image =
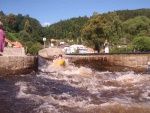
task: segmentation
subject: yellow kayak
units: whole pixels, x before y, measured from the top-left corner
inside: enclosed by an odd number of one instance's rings
[[[54,60],[54,65],[59,66],[64,66],[65,64],[65,60],[63,59],[59,59],[55,61]]]

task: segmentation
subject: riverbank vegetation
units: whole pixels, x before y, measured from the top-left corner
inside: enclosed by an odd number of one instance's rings
[[[122,10],[100,14],[96,12],[95,11],[91,17],[83,16],[85,17],[74,17],[70,19],[64,20],[60,20],[60,21],[49,26],[44,27],[40,24],[38,20],[34,18],[31,18],[28,14],[23,16],[22,14],[15,15],[11,13],[11,14],[7,15],[2,11],[0,11],[0,19],[4,24],[6,33],[6,37],[12,41],[18,41],[22,43],[27,50],[28,53],[32,54],[36,54],[43,46],[43,37],[47,38],[46,44],[49,44],[51,39],[53,38],[59,40],[63,40],[67,43],[69,43],[68,39],[69,40],[73,40],[74,41],[70,43],[82,44],[96,49],[97,47],[102,49],[104,45],[104,40],[109,40],[110,52],[129,52],[138,51],[143,52],[150,51],[150,9],[138,9],[134,10]]]

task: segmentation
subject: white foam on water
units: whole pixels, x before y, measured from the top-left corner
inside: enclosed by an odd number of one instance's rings
[[[92,85],[96,84],[96,81],[95,83],[93,77],[94,73],[91,68],[87,68],[82,66],[80,67],[78,67],[71,65],[70,66],[68,62],[67,65],[65,67],[59,66],[60,67],[56,66],[56,67],[52,65],[51,66],[51,62],[50,64],[46,70],[46,72],[50,72],[51,74],[47,76],[44,76],[40,74],[41,75],[37,75],[37,76],[41,76],[43,79],[43,77],[54,80],[65,80],[70,86],[75,87],[86,87],[90,84],[94,84]],[[74,83],[79,83],[77,84],[72,84]],[[52,73],[53,72],[55,73]],[[93,80],[90,80],[91,79]]]
[[[115,97],[111,99],[113,100],[111,101],[119,103],[122,105],[124,105],[133,104],[132,99],[124,96],[123,96],[119,98]]]
[[[102,89],[105,90],[111,90],[120,89],[118,87],[112,86],[105,86],[103,85]]]
[[[63,59],[65,60],[65,64],[67,65],[63,66],[55,65],[55,63],[53,62],[49,62],[49,65],[46,69],[46,71],[51,72],[60,72],[60,73],[68,75],[69,74],[76,74],[87,75],[91,75],[92,73],[92,69],[83,67],[84,66],[79,67],[79,68],[75,66],[70,63],[69,63],[67,59]],[[45,71],[44,69],[43,71]]]
[[[15,85],[19,87],[20,89],[17,95],[16,94],[16,98],[25,98],[33,101],[39,104],[42,103],[44,103],[33,110],[38,111],[53,111],[58,112],[54,106],[51,105],[55,105],[64,106],[72,107],[76,107],[85,108],[93,106],[97,106],[98,105],[90,104],[89,105],[89,101],[90,99],[88,98],[85,100],[81,98],[82,99],[78,99],[81,97],[72,97],[70,94],[64,93],[60,95],[53,95],[43,96],[32,94],[28,94],[27,92],[28,86],[27,88],[27,83],[23,82],[17,82]],[[66,99],[61,99],[64,98]]]
[[[72,88],[76,88],[80,89],[85,90],[85,93],[89,93],[87,95],[81,94],[74,95],[69,92],[70,91],[60,94],[51,94],[44,96],[42,96],[34,94],[29,94],[28,89],[35,91],[36,91],[36,86],[31,86],[33,85],[26,83],[28,82],[17,82],[15,85],[19,87],[20,89],[16,97],[19,98],[25,98],[36,102],[40,104],[40,106],[38,106],[33,110],[40,113],[45,112],[51,112],[58,113],[62,110],[61,106],[83,108],[87,109],[91,107],[95,108],[108,106],[121,105],[129,105],[133,104],[133,101],[136,102],[133,97],[135,93],[139,92],[140,96],[140,99],[143,100],[149,101],[150,97],[149,96],[150,92],[149,90],[149,86],[145,86],[150,83],[149,82],[150,80],[150,76],[142,74],[136,74],[133,72],[125,72],[127,73],[119,72],[103,72],[93,71],[92,69],[84,67],[77,67],[69,64],[65,67],[55,67],[51,64],[47,67],[45,67],[41,68],[43,72],[40,72],[42,73],[35,75],[39,78],[46,82],[49,80],[54,80],[58,82],[63,80],[63,84],[67,86],[71,86]],[[103,100],[103,102],[98,104],[91,101],[97,101],[97,99],[102,100]],[[122,85],[126,84],[132,84],[132,87],[125,87]],[[121,94],[112,93],[116,91],[117,91]],[[119,92],[119,90],[123,90],[123,92]],[[44,85],[43,85],[43,87],[49,87]],[[40,85],[40,81],[38,81],[39,83]],[[107,95],[105,98],[105,94]],[[110,96],[108,95],[106,94],[110,94]],[[95,96],[94,98],[91,96]],[[141,90],[141,92],[138,91]]]
[[[66,68],[66,69],[62,71],[61,70],[62,74],[68,75],[72,74],[71,75],[75,74],[84,75],[92,75],[93,73],[91,69],[89,68],[84,67],[80,66],[82,67],[77,68],[79,67],[73,67],[71,70],[70,68]]]
[[[18,82],[14,84],[19,87],[20,87],[20,89],[17,95],[18,98],[21,98],[26,96],[24,92],[25,91],[26,91],[28,87],[27,88],[26,82]]]
[[[56,107],[52,105],[49,105],[49,103],[45,103],[41,105],[37,108],[33,109],[34,112],[39,113],[61,113],[57,110],[59,109],[54,108]]]
[[[75,72],[77,74],[78,74],[91,75],[93,73],[91,69],[89,68],[82,67],[78,68]]]
[[[78,96],[77,97],[73,97],[70,95],[66,93],[62,93],[64,94],[58,96],[58,99],[60,99],[60,100],[57,100],[59,105],[63,106],[74,107],[86,108],[96,106],[98,106],[90,103],[91,99],[88,97],[85,98],[87,99],[82,99],[82,97]],[[61,101],[61,98],[66,98],[62,100]]]
[[[118,105],[120,103],[114,102],[107,102],[100,105],[102,107],[111,106]]]
[[[150,102],[150,89],[146,91],[142,94],[141,95],[141,99],[140,97],[141,101],[143,99],[149,100]]]
[[[120,75],[117,79],[116,77],[116,81],[123,83],[123,84],[128,83],[136,83],[141,82],[145,80],[147,80],[148,77],[146,76],[141,76],[140,74],[128,73],[130,74],[125,74],[121,76]]]
[[[30,94],[25,93],[29,87],[28,88],[27,83],[25,82],[17,82],[15,85],[19,87],[20,89],[17,95],[15,96],[18,98],[24,98],[32,100],[36,102],[36,103],[40,103],[41,101],[41,99],[42,97],[38,95]],[[31,89],[35,90],[35,88],[31,88],[30,86]]]

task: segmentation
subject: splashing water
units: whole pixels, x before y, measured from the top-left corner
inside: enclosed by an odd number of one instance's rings
[[[16,106],[19,104],[22,108],[22,113],[27,111],[33,113],[92,113],[146,113],[150,113],[150,75],[146,74],[137,74],[131,71],[125,72],[102,72],[96,71],[86,67],[77,67],[70,63],[66,59],[66,66],[62,67],[60,66],[54,66],[52,61],[47,64],[40,67],[40,73],[36,75],[30,75],[16,81],[15,82],[14,87],[19,88],[16,92],[15,98],[19,100],[26,101],[29,104],[22,105],[19,101]],[[18,111],[15,108],[14,111]]]

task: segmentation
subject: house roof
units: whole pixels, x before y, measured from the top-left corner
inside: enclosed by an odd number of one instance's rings
[[[55,42],[56,40],[55,39],[51,39],[51,42]]]
[[[16,47],[23,47],[23,45],[19,42],[15,41],[17,42],[10,42]]]
[[[14,45],[12,46],[19,47],[23,47],[23,46],[20,42],[16,41],[17,42],[11,42],[9,39],[5,38],[5,42],[10,42],[10,43]]]
[[[10,40],[6,38],[5,37],[5,42],[10,42]]]
[[[87,51],[92,52],[93,52],[95,51],[91,48],[87,48]]]

